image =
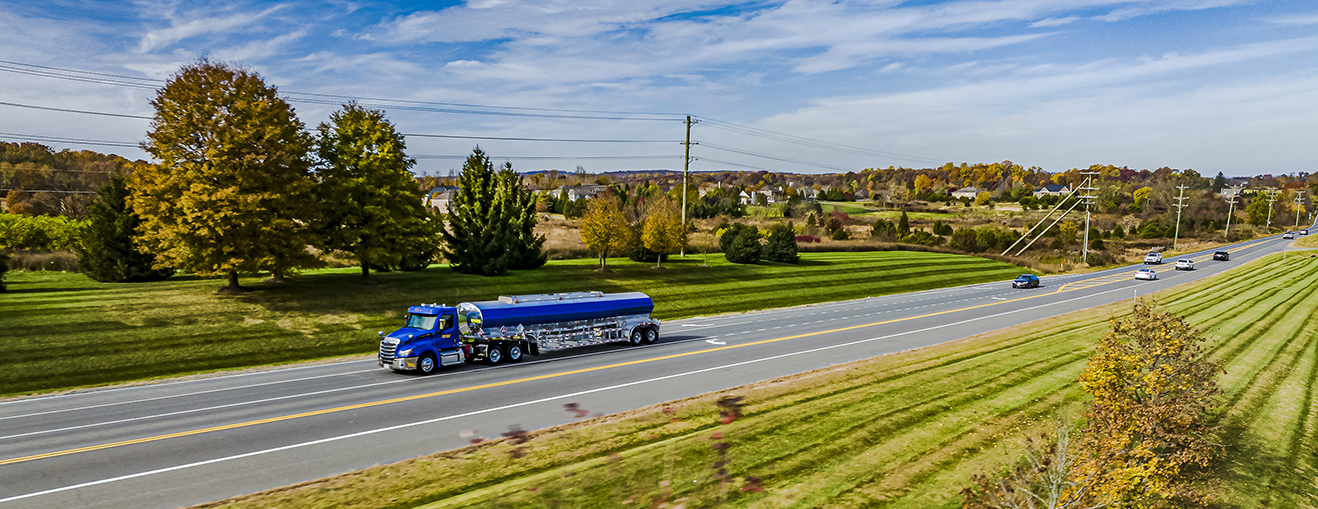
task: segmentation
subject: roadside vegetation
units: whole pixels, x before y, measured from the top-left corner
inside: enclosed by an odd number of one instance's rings
[[[360,273],[353,268],[309,270],[289,283],[263,283],[254,278],[243,278],[243,286],[260,290],[239,296],[215,298],[215,281],[182,274],[163,281],[127,285],[95,282],[79,274],[42,271],[5,274],[8,291],[0,301],[0,321],[6,328],[0,339],[0,394],[8,395],[224,369],[369,353],[378,348],[377,330],[393,330],[408,305],[493,299],[500,295],[596,290],[605,292],[644,291],[656,302],[655,316],[665,320],[721,312],[735,312],[830,301],[1008,279],[1020,273],[1020,267],[981,258],[938,253],[876,252],[872,253],[816,253],[805,255],[797,264],[769,263],[741,265],[710,257],[706,268],[700,256],[670,257],[662,270],[650,269],[654,261],[634,262],[623,258],[608,260],[609,272],[595,271],[598,259],[555,261],[535,270],[514,271],[497,278],[455,273],[442,264],[421,271],[374,274],[374,284],[362,284]],[[51,352],[58,352],[59,362],[51,362]]]
[[[1018,461],[1023,436],[1057,432],[1057,419],[1080,426],[1090,401],[1078,381],[1113,320],[1131,316],[1131,302],[1122,302],[965,340],[838,366],[530,433],[481,429],[472,446],[210,505],[231,507],[829,507],[960,508],[963,490],[981,473],[1004,473]],[[1214,440],[1223,450],[1192,486],[1214,507],[1311,507],[1318,468],[1309,459],[1318,453],[1318,396],[1310,387],[1318,372],[1318,266],[1316,258],[1273,255],[1226,274],[1156,295],[1157,305],[1205,332],[1207,357],[1224,368],[1216,380],[1221,392],[1207,424],[1220,429]],[[575,404],[564,409],[582,416]]]

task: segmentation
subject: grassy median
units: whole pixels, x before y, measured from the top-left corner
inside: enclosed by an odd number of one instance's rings
[[[555,261],[539,269],[489,278],[456,274],[443,265],[421,271],[378,274],[364,285],[357,268],[308,271],[287,284],[265,284],[249,278],[241,282],[257,291],[235,297],[213,294],[223,281],[177,276],[155,283],[98,283],[78,274],[51,272],[10,272],[5,279],[10,291],[0,296],[0,382],[0,396],[217,370],[366,353],[377,349],[376,331],[396,328],[406,307],[424,302],[448,303],[492,299],[500,295],[597,290],[607,292],[644,291],[655,300],[655,316],[666,319],[796,305],[1008,279],[1024,271],[1018,267],[978,257],[916,252],[866,252],[862,253],[806,253],[798,265],[777,264],[741,265],[728,263],[718,254],[708,256],[710,267],[702,267],[702,256],[675,257],[660,269],[622,259],[610,259],[608,272],[597,272],[594,260]]]
[[[1058,416],[1079,425],[1086,400],[1076,381],[1110,319],[1130,313],[1130,302],[1123,302],[974,338],[820,370],[532,433],[520,440],[505,439],[214,504],[236,507],[427,507],[823,507],[957,508],[971,475],[1000,467],[1015,455],[1022,435],[1050,429]],[[1318,453],[1318,396],[1312,390],[1318,364],[1318,258],[1272,255],[1228,273],[1157,295],[1159,303],[1207,331],[1213,355],[1225,364],[1219,421],[1227,454],[1205,487],[1218,507],[1310,507],[1318,496],[1314,458]],[[741,418],[721,423],[719,400],[731,394],[742,398]],[[726,448],[726,478],[715,475],[720,448]]]

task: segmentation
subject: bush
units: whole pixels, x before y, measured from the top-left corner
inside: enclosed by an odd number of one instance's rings
[[[69,250],[52,251],[42,250],[29,250],[25,251],[15,251],[10,254],[10,258],[6,265],[13,270],[36,271],[46,271],[79,272],[78,258],[75,253]]]
[[[167,278],[174,273],[174,269],[154,269],[155,255],[139,252],[133,239],[142,220],[125,203],[129,193],[124,177],[113,177],[100,189],[98,198],[91,206],[88,223],[83,231],[83,240],[76,248],[79,266],[83,273],[94,280],[102,282],[124,282],[153,281]]]
[[[0,248],[13,249],[59,250],[74,248],[80,241],[81,229],[86,222],[59,216],[29,216],[0,213]]]
[[[871,227],[871,237],[877,240],[891,242],[895,242],[899,237],[898,226],[890,221],[886,220],[880,219]]]
[[[770,228],[768,240],[763,249],[763,257],[767,260],[786,263],[796,263],[799,259],[796,240],[791,225],[777,224]]]
[[[724,253],[727,260],[734,263],[753,264],[758,262],[761,254],[760,236],[758,229],[747,225],[734,224],[720,236],[719,241],[720,247]]]
[[[1094,238],[1090,240],[1089,249],[1092,250],[1096,250],[1100,251],[1106,248],[1105,247],[1103,240],[1099,238]]]
[[[822,241],[819,238],[807,235],[795,236],[795,240],[798,244],[803,243],[819,243]]]
[[[844,229],[836,229],[831,236],[831,240],[848,240],[851,238],[849,232]]]
[[[949,245],[951,247],[969,253],[976,253],[984,251],[978,240],[978,236],[975,230],[970,228],[963,228],[953,231]]]
[[[5,274],[8,270],[8,265],[9,255],[5,253],[0,253],[0,293],[5,292],[5,287],[3,279]]]

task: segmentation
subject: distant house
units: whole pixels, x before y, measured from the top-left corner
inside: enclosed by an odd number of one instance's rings
[[[456,186],[439,186],[431,190],[426,196],[425,200],[428,207],[437,209],[441,213],[448,213],[451,202],[455,193],[459,188]]]
[[[977,195],[982,191],[976,187],[970,186],[972,187],[964,187],[952,192],[951,195],[954,198],[964,198],[975,199]]]
[[[606,185],[582,185],[580,186],[566,186],[556,190],[555,195],[559,194],[565,190],[570,201],[576,201],[583,198],[594,198],[609,189]]]
[[[1035,197],[1039,197],[1047,195],[1059,196],[1060,195],[1068,195],[1072,192],[1069,186],[1057,184],[1048,184],[1041,187],[1035,191]]]
[[[1223,187],[1221,191],[1217,194],[1223,198],[1229,198],[1242,196],[1242,189],[1238,187]]]
[[[705,182],[700,184],[697,190],[699,197],[704,197],[708,193],[714,189],[718,189],[722,187],[720,183],[709,182]]]
[[[739,198],[741,204],[754,204],[756,199],[754,195],[760,195],[764,196],[767,203],[772,204],[776,202],[776,198],[771,190],[747,190],[740,193]]]

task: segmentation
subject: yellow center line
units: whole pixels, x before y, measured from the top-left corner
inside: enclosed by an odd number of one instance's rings
[[[995,302],[914,316],[783,337],[638,360],[503,381],[343,406],[178,432],[70,449],[0,460],[0,466],[81,453],[228,430],[386,405],[518,384],[679,358],[741,348],[768,344],[919,319],[1022,301],[1063,292],[1063,289],[1050,294],[1042,293],[1016,299]],[[1112,280],[1079,289],[1086,289],[1118,281]]]

